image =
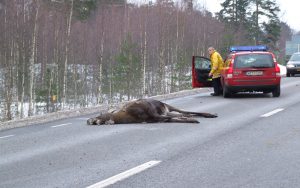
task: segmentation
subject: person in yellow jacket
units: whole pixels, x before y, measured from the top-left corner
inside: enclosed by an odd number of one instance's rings
[[[212,96],[218,96],[222,94],[221,76],[221,71],[223,67],[224,62],[221,56],[214,48],[215,47],[209,47],[208,50],[209,56],[210,54],[211,66],[211,70],[209,73],[209,77],[212,77],[212,84],[214,89],[214,93],[211,93]]]

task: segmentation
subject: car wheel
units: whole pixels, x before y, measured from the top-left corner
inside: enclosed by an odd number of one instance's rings
[[[286,76],[289,77],[290,77],[290,73],[287,73]]]
[[[231,97],[231,93],[226,86],[224,86],[223,91],[223,97],[226,98],[230,98]]]
[[[279,97],[280,95],[280,85],[278,85],[272,92],[273,97]]]
[[[294,74],[290,74],[292,78],[294,75]]]

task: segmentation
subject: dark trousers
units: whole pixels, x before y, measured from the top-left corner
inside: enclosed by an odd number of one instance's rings
[[[213,78],[212,81],[212,85],[214,89],[214,94],[220,95],[221,93],[222,95],[222,91],[221,78],[219,77],[217,78]]]

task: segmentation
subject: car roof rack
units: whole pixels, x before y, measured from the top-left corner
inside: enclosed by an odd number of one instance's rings
[[[230,52],[234,52],[245,51],[267,51],[268,49],[269,48],[265,45],[259,45],[255,46],[231,46],[230,48]]]

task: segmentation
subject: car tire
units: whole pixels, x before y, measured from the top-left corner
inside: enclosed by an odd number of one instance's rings
[[[224,86],[223,91],[223,97],[226,98],[230,98],[231,97],[231,93],[226,86]]]
[[[290,73],[287,73],[286,76],[289,77],[290,77]]]
[[[278,85],[272,92],[273,97],[279,97],[280,95],[280,91],[281,93],[280,89],[280,85]]]

